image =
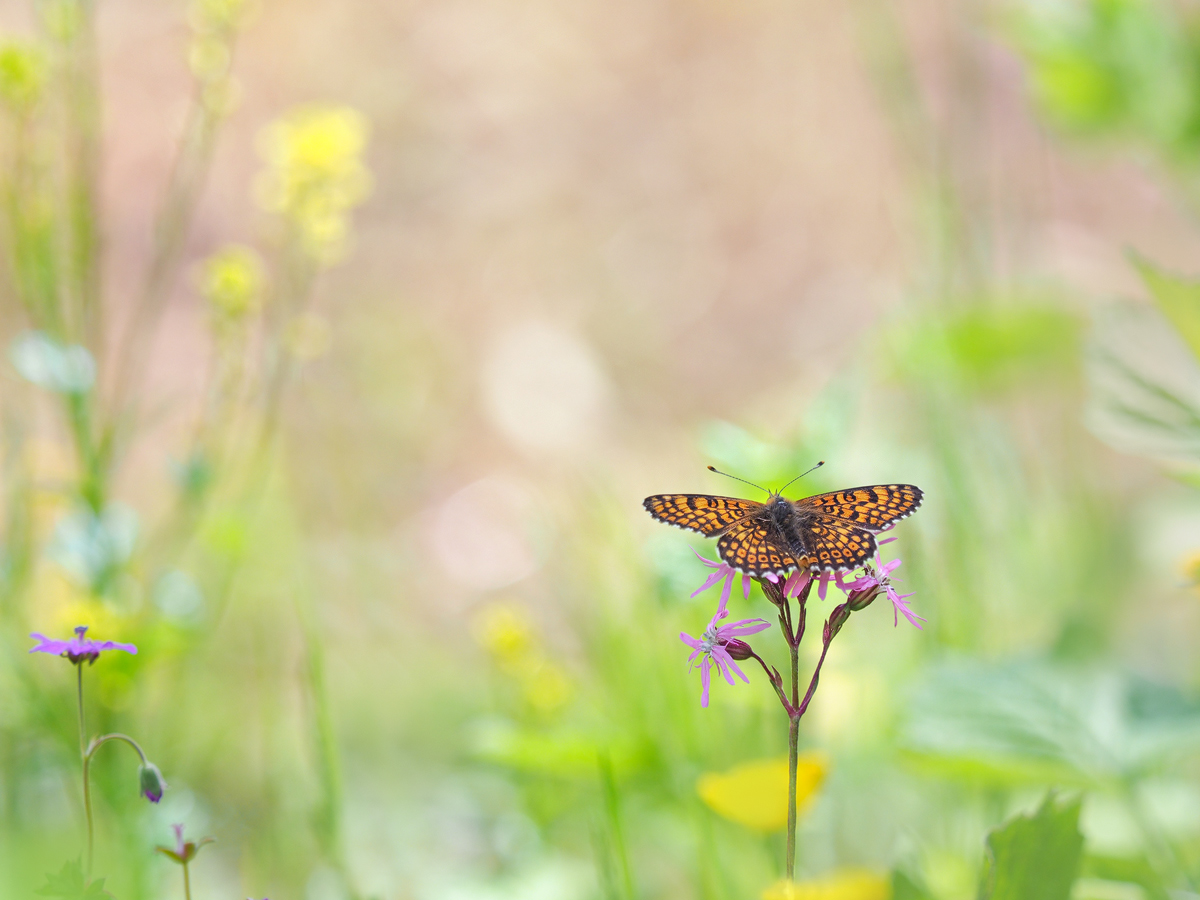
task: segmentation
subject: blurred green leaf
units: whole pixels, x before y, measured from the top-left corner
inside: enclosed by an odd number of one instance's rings
[[[1146,900],[1171,900],[1170,895],[1154,870],[1145,859],[1137,858],[1133,859],[1090,854],[1085,855],[1080,876],[1137,886],[1143,891]]]
[[[963,390],[993,392],[1015,387],[1032,379],[1040,383],[1050,376],[1067,374],[1075,366],[1081,325],[1073,315],[1049,306],[1006,306],[978,305],[952,316],[938,315],[901,330],[892,340],[892,361],[897,374],[906,381],[918,384],[936,383],[942,386],[956,386]]]
[[[106,879],[102,878],[91,881],[85,878],[80,860],[67,861],[57,875],[47,873],[45,885],[35,890],[38,895],[61,898],[63,900],[99,900],[113,896],[102,888]]]
[[[1121,302],[1098,312],[1087,355],[1087,373],[1090,390],[1085,419],[1090,429],[1104,441],[1122,451],[1193,466],[1200,461],[1200,362],[1178,334],[1157,310],[1144,306]]]
[[[1078,798],[1059,805],[1051,792],[1034,815],[1022,814],[1014,817],[1001,827],[993,830],[987,838],[987,851],[978,895],[981,900],[1068,900],[1072,885],[1079,871],[1084,838],[1077,827],[1082,800]]]
[[[1200,359],[1200,282],[1192,281],[1165,273],[1134,252],[1130,257],[1159,308],[1187,343],[1195,355]]]
[[[912,878],[902,871],[897,869],[892,872],[892,891],[891,900],[934,900],[926,888],[920,885]]]
[[[1144,773],[1174,756],[1200,749],[1200,704],[1171,687],[1153,684],[1110,671],[1064,669],[1037,662],[1003,666],[968,662],[936,666],[913,696],[900,740],[911,760],[946,777],[1002,785],[1037,784],[1102,785]]]
[[[519,727],[509,721],[492,719],[479,723],[473,731],[471,743],[473,753],[479,758],[518,770],[560,777],[595,779],[601,754],[606,755],[614,771],[621,774],[637,766],[638,756],[635,748],[627,740],[604,743],[587,735],[571,732],[545,732]]]

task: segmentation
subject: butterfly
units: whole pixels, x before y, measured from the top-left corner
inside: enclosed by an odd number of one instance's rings
[[[735,570],[758,578],[771,573],[779,577],[794,569],[806,569],[812,573],[852,571],[871,558],[877,549],[875,536],[913,513],[921,504],[923,492],[914,485],[892,484],[859,487],[815,495],[792,502],[772,491],[766,502],[698,494],[666,494],[647,497],[643,503],[654,519],[710,537],[719,537],[717,548],[721,559]]]

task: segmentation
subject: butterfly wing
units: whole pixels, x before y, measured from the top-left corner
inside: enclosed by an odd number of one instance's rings
[[[876,549],[876,542],[873,534],[864,528],[829,516],[818,516],[816,520],[808,524],[805,529],[805,543],[814,560],[810,568],[814,571],[848,571],[858,567],[871,558]]]
[[[753,501],[727,497],[691,494],[669,494],[647,497],[644,501],[644,506],[655,519],[681,528],[695,531],[707,537],[712,537],[720,534],[732,525],[763,508],[763,504]]]
[[[794,502],[799,513],[814,512],[833,517],[858,526],[863,530],[877,533],[912,514],[922,504],[923,492],[914,485],[893,484],[858,487],[811,496]]]
[[[780,576],[795,568],[808,568],[815,562],[810,556],[798,560],[784,548],[782,540],[775,525],[769,520],[756,517],[747,517],[729,528],[718,540],[717,549],[722,560],[739,571],[759,578],[770,572]]]

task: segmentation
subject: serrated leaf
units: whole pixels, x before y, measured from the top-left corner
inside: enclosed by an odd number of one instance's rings
[[[991,832],[987,840],[987,850],[978,896],[980,900],[1069,900],[1072,886],[1079,871],[1083,847],[1083,837],[1078,827],[1081,802],[1079,798],[1059,804],[1051,792],[1034,815],[1020,814]]]
[[[90,881],[85,877],[80,859],[65,862],[58,874],[47,873],[45,885],[34,892],[42,896],[61,898],[61,900],[102,900],[113,896],[103,889],[105,878]]]
[[[1200,363],[1187,343],[1161,313],[1150,307],[1124,303],[1110,306],[1097,315],[1087,358],[1087,372],[1091,390],[1085,418],[1089,428],[1100,438],[1120,450],[1194,466],[1200,459]]]
[[[1200,358],[1200,282],[1186,279],[1164,272],[1136,253],[1131,253],[1130,257],[1159,308],[1198,358]]]

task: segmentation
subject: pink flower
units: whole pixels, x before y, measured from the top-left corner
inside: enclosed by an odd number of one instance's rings
[[[754,634],[770,627],[770,623],[760,619],[747,619],[723,625],[717,624],[728,616],[725,597],[723,597],[721,604],[701,637],[697,639],[685,633],[680,634],[681,640],[694,650],[687,660],[701,669],[702,695],[701,707],[708,707],[711,677],[710,669],[714,665],[730,685],[735,685],[733,673],[748,684],[748,678],[737,665],[731,651],[742,659],[748,658],[750,649],[740,638]]]
[[[734,577],[737,571],[724,562],[710,560],[701,556],[693,550],[698,559],[706,566],[715,570],[709,575],[704,584],[689,596],[695,597],[720,581],[724,579],[724,585],[722,591],[720,608],[724,609],[729,600]],[[751,576],[742,573],[742,583],[744,598],[749,599],[751,587]]]
[[[868,564],[864,566],[864,574],[843,587],[849,593],[867,591],[884,592],[894,606],[894,625],[898,625],[899,615],[903,615],[911,624],[919,629],[923,628],[917,621],[927,621],[913,612],[904,601],[914,593],[900,595],[892,584],[890,575],[901,563],[901,559],[896,559],[886,564],[882,564],[877,553],[875,566]]]
[[[109,650],[122,650],[133,654],[137,654],[137,647],[132,644],[109,641],[96,641],[84,638],[89,626],[79,626],[74,629],[76,637],[69,640],[52,640],[39,633],[33,633],[29,636],[41,642],[28,652],[43,652],[66,657],[75,665],[86,661],[91,664],[100,656],[101,652]]]

